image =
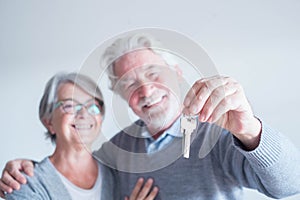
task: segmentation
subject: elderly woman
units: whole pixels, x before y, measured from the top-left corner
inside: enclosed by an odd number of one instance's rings
[[[91,153],[91,146],[100,132],[101,126],[105,111],[102,94],[96,83],[86,76],[74,73],[61,73],[53,76],[48,82],[41,100],[39,108],[39,116],[41,121],[47,130],[46,134],[56,145],[54,153],[35,165],[34,176],[27,178],[27,184],[22,185],[20,190],[15,190],[11,193],[7,193],[6,199],[31,199],[62,199],[66,200],[99,199],[119,199],[117,191],[114,191],[114,180],[110,173],[110,169],[102,165],[95,160]],[[142,188],[142,180],[139,180],[129,199],[136,199],[139,195],[146,199],[154,199],[157,193],[157,187],[150,191],[153,181],[147,182]]]

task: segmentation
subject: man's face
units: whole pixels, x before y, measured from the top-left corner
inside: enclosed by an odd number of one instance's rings
[[[126,54],[116,61],[114,67],[114,72],[118,79],[116,88],[124,99],[126,100],[131,108],[141,119],[147,123],[147,125],[156,129],[163,129],[171,124],[176,119],[180,112],[181,106],[180,98],[179,79],[178,79],[181,74],[179,70],[172,68],[166,64],[162,57],[147,49],[148,50],[139,50]]]

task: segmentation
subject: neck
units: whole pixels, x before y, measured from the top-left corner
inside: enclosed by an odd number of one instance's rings
[[[92,188],[97,179],[98,175],[98,168],[97,161],[92,157],[91,153],[86,150],[81,151],[77,151],[73,149],[61,149],[57,147],[54,152],[49,158],[52,163],[57,170],[65,177],[74,184],[79,187],[86,189]]]
[[[61,165],[67,165],[65,164],[71,165],[77,163],[75,164],[78,164],[73,166],[77,166],[79,164],[83,164],[87,162],[89,162],[89,163],[93,161],[93,159],[92,155],[88,152],[74,152],[67,150],[59,150],[56,148],[54,153],[50,156],[50,160],[52,161],[56,161],[52,164]],[[76,162],[80,161],[80,163],[78,163]],[[83,161],[85,162],[82,162]]]

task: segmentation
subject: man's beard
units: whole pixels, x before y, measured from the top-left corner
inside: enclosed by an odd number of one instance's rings
[[[175,119],[177,117],[176,113],[177,115],[178,108],[167,109],[160,106],[156,106],[158,107],[153,108],[147,112],[148,115],[144,117],[144,121],[147,125],[147,127],[151,129],[152,134],[155,134],[161,131],[166,129]]]

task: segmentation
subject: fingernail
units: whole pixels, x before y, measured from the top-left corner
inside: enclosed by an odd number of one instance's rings
[[[151,178],[150,178],[146,181],[150,184],[151,183],[153,183],[153,179]]]
[[[141,177],[137,180],[141,182],[144,181],[144,178]]]

